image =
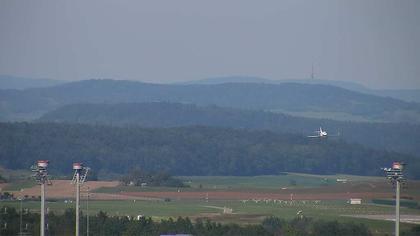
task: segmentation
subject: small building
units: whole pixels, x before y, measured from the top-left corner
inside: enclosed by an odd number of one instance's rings
[[[350,202],[351,205],[360,205],[362,203],[362,199],[358,198],[351,198],[349,202]]]
[[[232,214],[233,213],[233,209],[231,208],[224,207],[223,210],[223,214]]]

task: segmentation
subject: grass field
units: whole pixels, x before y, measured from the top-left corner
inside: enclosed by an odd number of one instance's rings
[[[336,184],[336,178],[333,176],[323,177],[325,176],[308,176],[296,174],[284,174],[286,175],[270,176],[255,176],[251,177],[225,176],[198,176],[178,177],[193,188],[216,189],[270,189],[291,188],[314,187]]]
[[[176,177],[181,179],[185,184],[191,186],[182,190],[186,191],[219,190],[244,190],[269,191],[278,190],[284,188],[290,189],[313,188],[324,186],[329,186],[337,184],[337,179],[346,179],[349,181],[357,182],[368,181],[372,182],[381,181],[385,179],[378,177],[343,175],[317,175],[294,173],[285,173],[284,175],[270,176],[182,176]],[[118,187],[104,188],[99,188],[94,192],[103,193],[133,192],[142,191],[165,191],[172,190],[175,188],[158,187],[160,188],[152,187],[124,186],[116,186]]]
[[[6,169],[1,166],[0,167],[0,172],[1,176],[11,181],[17,180],[28,179],[28,177],[32,175],[32,172],[29,170],[14,170]]]
[[[316,175],[296,173],[285,173],[284,175],[270,176],[253,176],[249,177],[245,176],[237,177],[239,176],[197,176],[179,177],[192,187],[197,188],[201,184],[203,188],[232,189],[277,189],[286,187],[287,188],[309,188],[332,185],[337,184],[337,179],[346,179],[349,181],[383,181],[383,178],[367,176],[339,175]]]
[[[18,180],[13,182],[6,184],[8,185],[1,190],[4,191],[20,191],[21,189],[28,188],[32,187],[36,185],[36,182],[33,180]]]

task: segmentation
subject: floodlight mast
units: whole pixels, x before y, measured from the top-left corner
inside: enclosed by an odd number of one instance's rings
[[[87,174],[90,169],[89,167],[83,167],[83,163],[73,163],[74,177],[73,175],[72,183],[76,185],[76,231],[74,235],[79,236],[79,217],[80,209],[79,211],[80,205],[80,185],[84,183],[86,179]]]
[[[400,192],[401,184],[404,184],[406,180],[404,177],[402,172],[405,165],[405,163],[398,162],[394,162],[391,168],[383,168],[383,169],[386,173],[387,179],[393,184],[395,184],[396,188],[396,197],[395,222],[395,236],[399,236],[399,232],[400,214]]]
[[[36,165],[33,165],[31,168],[32,172],[36,172],[31,176],[41,185],[41,209],[40,230],[40,236],[44,236],[45,234],[45,184],[51,185],[51,181],[49,180],[48,175],[47,169],[49,162],[48,160],[38,160]]]

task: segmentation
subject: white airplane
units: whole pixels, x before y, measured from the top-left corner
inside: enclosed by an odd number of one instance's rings
[[[317,135],[308,136],[306,137],[313,138],[323,138],[328,136],[328,133],[320,127],[319,130],[315,131],[317,134]]]
[[[320,127],[319,130],[318,130],[314,132],[318,134],[316,135],[306,136],[309,138],[321,138],[332,137],[336,137],[340,136],[340,133],[338,133],[335,135],[330,135],[324,130]]]

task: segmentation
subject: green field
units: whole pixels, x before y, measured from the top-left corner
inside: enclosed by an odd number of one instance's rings
[[[337,184],[336,179],[347,179],[350,181],[383,181],[383,178],[364,176],[340,175],[317,175],[294,173],[285,173],[284,175],[270,176],[197,176],[179,177],[187,184],[194,188],[198,188],[201,184],[202,188],[215,189],[279,189],[284,187],[289,188],[302,188],[326,186]]]
[[[390,206],[375,205],[371,204],[357,205],[351,205],[343,201],[324,201],[317,203],[310,201],[297,201],[285,203],[263,202],[256,203],[251,201],[245,203],[238,201],[207,201],[202,200],[180,201],[148,201],[132,200],[128,201],[89,201],[89,214],[95,214],[100,211],[104,211],[111,215],[125,216],[129,215],[134,216],[141,214],[142,215],[149,216],[156,220],[164,218],[183,216],[187,216],[193,219],[198,217],[209,218],[215,221],[226,223],[232,222],[241,224],[248,223],[260,223],[265,217],[272,216],[276,216],[287,219],[295,218],[298,211],[302,211],[304,216],[327,220],[337,220],[341,222],[346,222],[353,221],[367,224],[373,232],[377,232],[380,235],[386,232],[392,232],[393,226],[393,222],[378,220],[358,219],[344,216],[342,215],[362,214],[393,214],[394,208]],[[74,202],[70,203],[66,203],[63,201],[47,202],[48,209],[57,213],[63,213],[65,209],[74,207]],[[39,202],[33,201],[24,201],[22,204],[23,208],[31,209],[31,211],[39,212]],[[407,214],[420,215],[420,210],[401,208],[401,214]],[[0,203],[1,206],[12,206],[19,209],[19,201],[6,201]],[[232,208],[233,214],[223,214],[223,207]],[[84,214],[86,213],[86,203],[85,201],[80,205]],[[413,226],[408,224],[402,224],[403,229]]]
[[[10,183],[5,187],[1,190],[4,191],[19,191],[24,188],[28,188],[32,187],[36,185],[36,182],[33,180],[17,180]]]
[[[343,175],[317,175],[294,173],[286,173],[283,175],[278,175],[274,176],[270,175],[262,176],[182,176],[176,177],[181,179],[190,188],[184,188],[183,191],[200,191],[205,189],[212,190],[242,190],[269,191],[278,190],[284,188],[292,189],[303,188],[314,188],[324,186],[329,186],[337,184],[336,179],[348,179],[349,181],[356,182],[368,181],[373,182],[380,181],[384,181],[384,178],[378,177],[363,176]],[[116,187],[106,187],[97,189],[93,192],[104,193],[132,192],[143,191],[173,191],[175,188],[161,187],[150,187],[128,186],[120,186]]]
[[[29,170],[12,170],[4,168],[1,165],[0,167],[0,173],[4,178],[13,180],[14,179],[25,179],[32,175],[32,172]]]
[[[333,177],[309,176],[294,174],[284,174],[286,175],[272,176],[256,176],[252,177],[224,176],[196,176],[180,177],[184,182],[194,188],[217,189],[278,189],[286,187],[288,188],[317,187],[319,186],[335,184],[337,180]]]

